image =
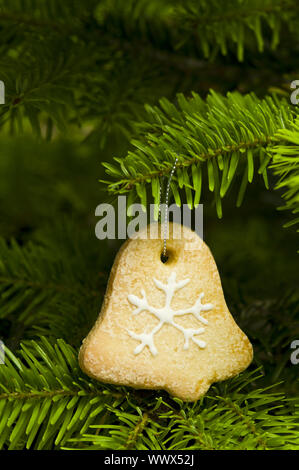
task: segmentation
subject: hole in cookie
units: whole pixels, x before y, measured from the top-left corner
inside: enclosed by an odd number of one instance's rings
[[[163,251],[160,256],[160,259],[163,264],[168,263],[174,261],[175,258],[174,253],[171,249],[168,249],[165,255],[164,256]]]

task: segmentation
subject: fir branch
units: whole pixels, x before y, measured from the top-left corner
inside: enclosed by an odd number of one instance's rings
[[[134,130],[133,121],[144,117],[144,102],[154,102],[163,90],[167,95],[170,91],[163,85],[159,71],[153,70],[143,59],[134,61],[119,53],[115,47],[96,47],[92,41],[85,43],[73,38],[43,37],[36,41],[31,37],[17,45],[13,58],[6,52],[0,62],[1,68],[1,79],[5,82],[6,92],[6,103],[0,107],[0,129],[13,135],[25,133],[30,126],[37,137],[45,137],[49,140],[59,131],[65,133],[75,126],[80,129],[81,137],[85,142],[99,145],[102,149],[111,140],[127,142]]]
[[[53,345],[44,337],[38,342],[32,341],[23,343],[18,358],[6,349],[5,364],[0,367],[0,395],[0,407],[1,411],[0,422],[1,435],[0,440],[0,448],[16,449],[23,448],[48,449],[60,447],[67,439],[84,431],[102,415],[109,403],[115,406],[123,400],[123,393],[112,390],[107,387],[100,387],[85,378],[78,367],[76,352],[63,341],[59,340]]]
[[[8,318],[13,325],[19,324],[24,336],[40,334],[66,338],[73,344],[78,345],[91,326],[100,305],[101,298],[105,290],[106,274],[99,270],[99,266],[104,267],[105,258],[98,249],[95,237],[83,231],[74,236],[75,231],[73,224],[59,224],[52,227],[52,234],[49,228],[36,235],[37,240],[21,247],[14,239],[9,243],[0,238],[0,254],[1,258],[0,269],[0,319]],[[106,256],[110,254],[106,249]],[[93,259],[93,263],[87,262]]]
[[[104,164],[107,172],[116,182],[108,182],[108,190],[113,193],[131,192],[131,200],[138,198],[145,206],[147,202],[146,185],[151,183],[154,202],[159,202],[160,189],[159,177],[168,175],[172,168],[174,159],[178,157],[176,176],[177,185],[185,190],[187,202],[191,208],[200,202],[203,168],[207,169],[209,190],[213,192],[218,216],[222,216],[221,200],[225,195],[237,174],[242,178],[237,203],[238,207],[243,199],[247,183],[253,181],[254,169],[263,176],[266,187],[268,188],[267,167],[271,159],[269,150],[277,141],[276,133],[279,128],[290,126],[293,119],[293,112],[286,102],[279,102],[269,97],[260,100],[252,94],[244,96],[237,93],[231,93],[225,98],[212,91],[205,102],[194,92],[192,98],[187,99],[182,95],[178,95],[178,107],[166,99],[160,99],[160,107],[147,106],[149,118],[147,122],[139,123],[140,139],[131,141],[136,150],[129,151],[125,159],[115,159],[118,165]],[[172,184],[177,205],[182,203],[174,184]]]
[[[83,53],[82,46],[74,43],[71,39],[63,42],[56,38],[42,38],[37,42],[31,43],[30,47],[24,42],[19,47],[14,59],[10,57],[3,57],[1,65],[1,78],[5,81],[6,89],[6,103],[0,109],[0,126],[14,134],[18,131],[23,134],[28,127],[28,121],[37,136],[42,136],[42,128],[45,121],[45,115],[61,131],[66,131],[66,123],[73,113],[72,107],[79,80],[88,66],[90,67],[91,55],[95,61],[95,54],[89,49],[89,60],[86,59],[87,50]]]
[[[21,337],[35,337],[39,334],[63,338],[76,347],[93,324],[98,311],[112,257],[105,243],[99,247],[90,228],[90,209],[97,204],[97,190],[91,183],[97,173],[97,160],[112,154],[119,155],[115,163],[104,164],[111,177],[107,187],[111,195],[127,193],[131,202],[137,198],[145,205],[152,199],[159,203],[160,177],[168,176],[177,155],[179,160],[172,188],[174,198],[179,205],[186,200],[191,208],[206,198],[206,189],[213,193],[218,216],[222,215],[221,200],[235,184],[240,187],[236,205],[241,205],[247,184],[261,176],[268,188],[267,172],[270,167],[279,180],[276,189],[284,192],[285,208],[298,216],[298,109],[274,98],[259,99],[254,95],[229,94],[226,98],[212,91],[205,102],[195,92],[190,99],[179,94],[176,104],[174,91],[195,89],[201,93],[211,84],[209,71],[202,82],[197,70],[213,71],[218,89],[254,89],[258,95],[278,80],[268,72],[269,80],[259,73],[263,91],[254,79],[261,60],[263,69],[291,72],[297,66],[292,55],[298,46],[298,3],[294,0],[197,0],[164,0],[64,1],[0,0],[1,78],[5,83],[6,103],[0,107],[2,184],[1,188],[2,234],[15,234],[19,241],[0,240],[0,333],[6,344],[18,345]],[[255,233],[250,235],[243,226],[238,234],[229,222],[228,239],[224,236],[225,225],[214,245],[214,254],[225,245],[235,245],[230,251],[222,251],[227,295],[238,298],[230,308],[254,342],[256,363],[264,363],[265,374],[258,389],[256,372],[247,372],[235,378],[213,386],[205,397],[193,404],[185,403],[159,391],[139,391],[100,384],[88,378],[79,370],[76,350],[62,340],[41,339],[24,341],[17,355],[6,349],[6,363],[0,366],[0,447],[4,449],[58,449],[62,448],[179,450],[184,449],[298,449],[299,399],[289,400],[268,386],[279,380],[286,380],[277,388],[297,397],[296,367],[289,366],[290,342],[298,332],[298,296],[289,291],[296,269],[294,260],[286,268],[281,237],[267,249],[275,227],[264,219],[263,223],[254,219]],[[54,138],[59,128],[64,134],[69,130],[75,146],[68,146],[64,141],[38,144],[14,137],[32,130],[40,137]],[[53,222],[59,211],[76,214],[76,223]],[[253,85],[245,87],[233,67],[245,75],[255,67]],[[256,260],[249,266],[239,254],[241,245],[250,254],[253,247]],[[229,84],[218,83],[224,68],[229,78]],[[147,106],[144,113],[143,103],[155,103],[161,95],[160,106]],[[256,185],[254,211],[258,206],[259,193]],[[45,220],[52,222],[53,230],[43,227]],[[291,53],[284,47],[287,40],[292,41]],[[249,57],[244,69],[236,63]],[[76,142],[87,140],[77,153]],[[137,135],[128,154],[128,141]],[[270,51],[282,45],[275,57]],[[13,134],[8,144],[5,132]],[[90,237],[81,228],[86,224]]]
[[[61,2],[58,0],[52,0],[49,2],[39,2],[38,6],[34,4],[31,0],[0,0],[0,23],[1,20],[19,24],[27,24],[25,25],[41,28],[48,28],[62,32],[65,28],[67,24],[74,26],[74,24],[80,24],[80,20],[86,19],[86,18],[97,4],[97,0],[86,0],[84,3],[77,0],[70,2]]]
[[[98,429],[98,433],[87,433],[77,438],[70,438],[68,448],[76,448],[79,444],[82,449],[95,450],[105,449],[116,450],[126,449],[127,443],[135,436],[135,449],[175,450],[248,449],[295,449],[299,447],[298,435],[298,419],[295,411],[292,417],[294,404],[285,401],[282,394],[274,393],[266,389],[250,389],[258,377],[256,370],[225,382],[225,386],[214,386],[207,395],[197,402],[192,404],[187,404],[178,399],[165,398],[160,395],[147,400],[142,406],[130,393],[126,399],[117,410],[110,407],[110,423],[90,426],[90,430]]]
[[[148,420],[148,414],[144,413],[140,420],[137,422],[134,428],[129,434],[128,438],[124,446],[126,450],[134,449],[138,440],[142,434],[143,431],[147,424]]]
[[[182,2],[162,1],[154,1],[149,4],[143,0],[131,0],[124,3],[120,0],[101,2],[96,11],[96,16],[102,29],[106,31],[113,32],[116,37],[123,36],[125,40],[129,37],[131,41],[138,36],[144,43],[170,50],[176,50],[181,49],[192,55],[201,55],[206,58],[213,57],[219,53],[225,55],[231,50],[236,49],[238,60],[242,61],[244,56],[244,48],[250,46],[253,40],[259,51],[263,51],[267,27],[272,30],[272,48],[276,48],[280,40],[279,35],[283,25],[294,30],[297,23],[296,13],[298,6],[295,0],[281,0],[277,2],[273,0],[244,0],[240,2],[233,0],[228,1],[214,0],[208,3],[204,0],[198,1],[191,0]]]
[[[275,188],[284,190],[283,197],[285,200],[285,205],[279,208],[282,210],[289,210],[297,217],[284,225],[286,227],[299,223],[299,218],[297,215],[299,212],[299,119],[297,118],[296,122],[292,125],[290,129],[283,129],[278,131],[277,138],[282,142],[272,149],[273,155],[273,165],[271,166],[274,170],[274,173],[280,178]]]
[[[267,6],[256,0],[257,6],[244,2],[237,5],[232,0],[225,10],[228,19],[221,27],[225,30],[220,35],[218,19],[223,9],[222,3],[217,0],[212,7],[204,2],[174,5],[168,1],[154,1],[149,5],[143,0],[131,2],[102,2],[97,8],[98,25],[93,17],[94,0],[83,5],[79,2],[71,7],[66,3],[63,7],[58,1],[34,10],[31,1],[21,2],[15,0],[10,3],[6,1],[1,1],[4,45],[1,73],[6,85],[6,104],[0,108],[0,125],[12,133],[26,129],[28,121],[38,135],[51,135],[50,129],[54,126],[64,132],[67,128],[66,124],[94,124],[89,137],[99,140],[103,149],[108,135],[121,132],[126,138],[132,135],[132,119],[140,118],[142,103],[152,102],[163,93],[166,97],[172,94],[172,90],[161,90],[160,74],[169,73],[169,82],[177,86],[173,77],[166,69],[165,63],[177,64],[179,69],[190,63],[192,68],[204,65],[198,59],[198,51],[191,48],[198,42],[193,38],[200,34],[200,48],[206,49],[209,42],[214,46],[226,49],[222,41],[238,42],[238,49],[244,46],[237,21],[234,30],[229,15],[236,11],[238,19],[243,18],[243,8],[246,13],[243,27],[249,31],[253,31],[260,42],[259,18],[268,10],[274,11],[273,15],[269,15],[269,25],[277,35],[282,21],[293,24],[294,13],[289,17],[294,1],[289,0],[290,6],[280,13],[285,4],[273,5],[273,0],[267,0]],[[23,21],[37,25],[38,32],[18,33],[18,25]],[[137,42],[142,54],[140,64],[132,65],[136,59],[136,33],[148,36],[145,47],[139,36]],[[204,10],[212,23],[205,22],[197,34],[196,18],[201,18]],[[177,55],[177,50],[185,41],[189,42],[190,53],[183,50]],[[47,21],[55,28],[62,29],[49,37]],[[11,17],[15,33],[10,33],[11,27],[6,27],[4,19]],[[153,63],[144,68],[149,56],[159,65],[159,70]],[[157,36],[157,44],[149,51],[147,43],[152,43]],[[176,80],[185,81],[187,77],[177,76]],[[120,49],[124,64],[119,61]],[[217,23],[213,31],[213,17]],[[46,120],[48,132],[44,130]],[[208,56],[216,55],[211,51]],[[261,14],[256,17],[257,10]]]
[[[97,291],[84,288],[81,283],[75,281],[74,276],[70,271],[66,265],[61,273],[58,267],[62,260],[56,257],[56,264],[53,258],[51,264],[49,261],[51,254],[41,247],[35,246],[31,243],[22,248],[13,240],[10,246],[3,238],[0,242],[1,264],[1,269],[0,282],[2,295],[1,316],[3,318],[12,312],[22,309],[23,311],[19,319],[24,321],[29,313],[33,310],[35,305],[39,305],[40,309],[47,302],[57,301],[57,296],[62,294],[64,298],[68,295],[76,297],[83,296],[97,296]],[[26,308],[24,308],[23,302],[25,302]]]
[[[129,0],[125,2],[119,0],[98,2],[94,0],[86,2],[72,2],[71,6],[67,3],[52,0],[50,4],[45,3],[36,10],[29,0],[23,2],[2,0],[0,4],[0,22],[21,25],[46,31],[51,30],[59,34],[76,34],[84,40],[90,39],[90,28],[107,43],[121,38],[119,45],[127,43],[125,47],[136,43],[136,37],[147,48],[159,49],[176,52],[180,47],[187,55],[213,57],[218,53],[225,55],[232,49],[236,49],[238,59],[243,60],[244,47],[252,44],[252,38],[261,52],[267,39],[267,27],[272,31],[272,49],[278,46],[280,39],[280,32],[283,28],[295,31],[297,24],[298,3],[294,0],[243,0],[242,2],[214,0],[210,2],[193,0],[174,2],[170,0],[153,0],[149,3],[145,0]]]

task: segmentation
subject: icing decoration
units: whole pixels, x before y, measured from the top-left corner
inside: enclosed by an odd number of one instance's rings
[[[176,273],[172,272],[168,279],[167,285],[153,278],[156,287],[164,292],[166,297],[164,308],[155,308],[148,303],[145,292],[142,288],[141,293],[141,298],[131,294],[128,297],[129,302],[137,307],[133,312],[133,315],[137,315],[143,311],[146,311],[154,315],[160,322],[154,327],[150,333],[144,332],[139,335],[127,329],[129,336],[141,342],[134,350],[135,355],[139,354],[147,345],[153,356],[157,355],[158,351],[154,343],[154,335],[162,328],[164,324],[170,324],[183,333],[185,340],[183,349],[188,349],[190,339],[201,348],[206,348],[206,342],[194,337],[204,332],[206,328],[191,329],[193,328],[185,328],[175,322],[173,317],[189,314],[193,314],[197,320],[206,325],[209,322],[199,314],[203,311],[210,311],[213,307],[212,303],[202,304],[201,300],[205,296],[202,292],[193,306],[182,310],[173,310],[171,307],[171,302],[175,292],[184,287],[191,281],[188,279],[176,282]]]

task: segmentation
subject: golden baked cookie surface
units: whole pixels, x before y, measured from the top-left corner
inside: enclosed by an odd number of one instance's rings
[[[207,391],[212,383],[232,377],[245,369],[252,361],[252,347],[248,339],[236,324],[226,305],[216,264],[210,251],[197,234],[186,227],[182,227],[181,239],[172,239],[173,228],[180,230],[180,226],[169,224],[170,238],[167,242],[167,251],[169,258],[166,263],[161,263],[162,239],[129,239],[121,248],[114,262],[101,311],[98,320],[82,345],[79,355],[79,363],[85,373],[103,382],[126,385],[138,388],[163,389],[176,396],[188,401],[196,400]],[[149,235],[150,226],[146,230]]]

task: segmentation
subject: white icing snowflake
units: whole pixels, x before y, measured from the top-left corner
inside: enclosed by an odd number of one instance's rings
[[[137,315],[143,311],[147,311],[153,314],[160,322],[154,327],[150,333],[145,332],[140,334],[127,330],[129,335],[141,343],[134,349],[134,354],[139,354],[147,345],[154,357],[158,352],[154,342],[154,335],[161,329],[164,324],[170,324],[183,333],[185,340],[183,349],[188,349],[190,339],[201,348],[205,348],[206,344],[205,342],[194,337],[204,332],[206,328],[201,328],[195,329],[182,327],[174,321],[174,317],[189,314],[193,314],[197,320],[206,325],[209,322],[199,314],[203,311],[210,311],[214,306],[210,303],[204,304],[200,303],[205,293],[201,293],[194,305],[183,310],[173,310],[171,307],[171,302],[175,292],[184,287],[190,282],[189,278],[176,283],[176,273],[173,271],[168,279],[167,285],[153,278],[156,287],[164,292],[166,296],[165,305],[163,308],[156,308],[151,306],[147,301],[145,291],[141,289],[142,298],[132,295],[128,295],[129,302],[137,307],[133,312],[133,315]]]

